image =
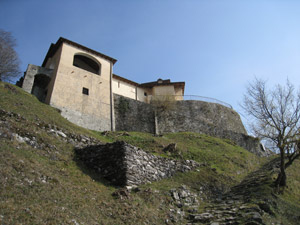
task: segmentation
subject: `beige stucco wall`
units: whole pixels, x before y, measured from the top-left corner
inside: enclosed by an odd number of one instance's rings
[[[114,77],[113,80],[112,85],[113,93],[116,94],[133,99],[143,102],[150,103],[153,96],[168,96],[172,95],[173,96],[175,95],[174,99],[177,100],[183,100],[183,91],[182,87],[173,87],[175,86],[171,84],[169,85],[165,85],[155,86],[152,88],[146,88],[138,87],[135,85],[118,78],[119,77]]]
[[[175,87],[175,100],[183,100],[183,88],[179,87]]]
[[[164,85],[162,86],[154,86],[153,89],[153,95],[157,96],[158,94],[158,96],[161,95],[175,95],[175,93],[174,86],[172,85],[167,85],[169,86]]]
[[[165,98],[167,96],[174,96],[175,94],[175,100],[183,100],[183,89],[181,88],[174,88],[174,85],[165,85],[161,86],[155,86],[152,88],[142,88],[138,87],[137,90],[137,100],[148,103],[150,103],[152,98],[155,96],[157,97],[162,96],[162,98]],[[145,93],[147,93],[147,96],[145,96]]]
[[[98,56],[86,53],[82,50],[68,44],[64,43],[62,45],[61,55],[56,74],[55,83],[49,104],[62,110],[62,115],[72,122],[84,127],[95,130],[110,130],[111,128],[110,88],[111,62]],[[73,56],[78,53],[87,54],[91,56],[101,63],[101,74],[99,75],[92,73],[77,67],[73,66]],[[83,87],[89,89],[89,95],[84,95],[82,92]]]
[[[150,101],[152,94],[152,89],[148,88],[144,88],[138,87],[137,90],[137,100],[143,102],[150,103]],[[146,97],[145,94],[145,93],[147,93]]]
[[[132,99],[136,99],[136,86],[115,78],[113,78],[112,87],[113,93],[116,94],[127,97]]]

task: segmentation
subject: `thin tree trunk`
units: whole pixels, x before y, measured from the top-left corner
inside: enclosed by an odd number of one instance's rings
[[[157,114],[157,109],[154,109],[154,123],[155,121],[154,125],[155,123],[154,128],[155,135],[159,135],[158,123],[157,119],[158,121]]]
[[[280,150],[280,173],[279,173],[277,178],[276,183],[278,187],[285,187],[286,185],[286,181],[287,177],[286,179],[285,164],[285,157],[284,150]]]

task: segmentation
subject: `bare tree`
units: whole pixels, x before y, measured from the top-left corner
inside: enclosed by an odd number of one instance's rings
[[[150,102],[154,109],[155,130],[155,134],[158,135],[159,135],[158,124],[158,114],[164,112],[172,110],[175,106],[176,100],[176,96],[172,95],[155,95],[157,96],[152,96],[151,101],[152,102]]]
[[[18,56],[15,50],[14,51],[15,44],[15,40],[12,36],[11,33],[0,29],[0,81],[12,81],[12,78],[18,77],[20,73],[19,70],[19,61]]]
[[[250,126],[257,137],[270,141],[280,151],[280,171],[277,178],[276,183],[278,187],[285,187],[287,178],[285,169],[292,164],[295,159],[299,158],[300,154],[299,148],[300,130],[300,92],[295,93],[295,87],[287,80],[286,85],[276,85],[272,90],[267,90],[266,83],[267,82],[257,79],[252,83],[250,83],[245,93],[242,108],[256,121]]]
[[[155,96],[152,96],[151,102],[150,103],[154,106],[155,110],[160,111],[165,111],[170,110],[174,108],[176,102],[175,97],[177,96],[171,95],[159,95]]]

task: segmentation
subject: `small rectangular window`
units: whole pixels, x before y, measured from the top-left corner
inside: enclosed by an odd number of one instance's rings
[[[147,94],[148,93],[144,92],[144,96],[147,96]]]
[[[89,95],[89,89],[84,87],[83,86],[82,92],[83,94],[88,95]]]
[[[120,82],[118,82],[118,88],[120,88]]]

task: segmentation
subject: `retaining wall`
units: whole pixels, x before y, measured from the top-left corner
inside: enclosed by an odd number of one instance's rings
[[[216,103],[211,103],[200,101],[188,100],[190,101],[176,101],[172,104],[167,104],[167,108],[161,107],[158,108],[152,105],[114,94],[114,97],[116,130],[146,132],[160,134],[172,132],[194,132],[201,133],[216,137],[229,139],[233,141],[238,145],[259,156],[268,156],[270,153],[263,149],[258,139],[248,135],[241,121],[239,114],[232,109]]]
[[[149,104],[138,101],[118,95],[114,94],[114,104],[115,126],[116,131],[135,131],[153,133],[155,132],[155,123],[154,112],[153,107]]]
[[[124,142],[115,142],[102,145],[92,146],[82,149],[77,149],[76,152],[77,157],[88,167],[92,169],[111,182],[115,185],[122,186],[130,186],[143,184],[173,176],[177,172],[184,172],[189,171],[199,166],[195,161],[189,160],[178,161],[161,157],[146,153],[145,151]]]

